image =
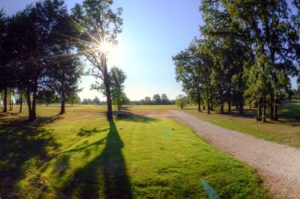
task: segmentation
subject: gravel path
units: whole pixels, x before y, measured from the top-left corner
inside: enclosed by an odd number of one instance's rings
[[[287,146],[267,141],[231,130],[223,128],[202,120],[185,112],[179,111],[170,111],[171,115],[182,122],[187,124],[193,128],[196,132],[207,140],[207,141],[221,150],[231,154],[240,160],[257,169],[264,181],[264,182],[271,192],[275,194],[276,197],[281,198],[285,198],[300,199],[300,149],[294,148]]]

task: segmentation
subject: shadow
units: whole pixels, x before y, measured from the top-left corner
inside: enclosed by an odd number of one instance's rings
[[[106,139],[106,144],[104,149],[100,155],[98,156],[82,169],[78,170],[73,176],[71,180],[63,187],[59,198],[72,198],[75,196],[78,198],[123,198],[128,199],[132,198],[132,194],[130,180],[127,174],[125,159],[121,151],[124,146],[116,126],[114,122],[109,122],[110,128],[108,135]]]
[[[3,117],[11,116],[15,116],[19,114],[20,113],[13,112],[9,112],[3,113],[5,112],[0,112],[0,118]]]
[[[125,111],[121,111],[119,112],[115,112],[114,115],[116,116],[117,120],[120,120],[134,122],[143,122],[145,123],[157,121],[159,119],[153,118],[151,118],[143,115],[132,113],[134,112]]]
[[[28,123],[26,117],[17,119],[12,119],[6,118],[0,121],[0,183],[0,198],[17,198],[15,187],[18,182],[26,177],[30,172],[29,170],[33,167],[39,166],[51,158],[53,154],[57,151],[58,145],[52,135],[52,130],[45,127],[45,125],[55,121],[58,117],[53,117],[41,118],[32,123]],[[39,182],[31,182],[34,183],[41,183]]]
[[[110,128],[100,129],[95,128],[91,129],[82,129],[84,128],[80,129],[80,132],[76,135],[80,136],[85,137],[83,136],[89,137],[87,136],[91,136],[97,133],[105,132]]]

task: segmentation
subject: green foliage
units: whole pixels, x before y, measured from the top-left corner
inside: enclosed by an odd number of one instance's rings
[[[278,110],[279,104],[290,96],[291,90],[290,76],[298,75],[299,67],[299,35],[297,32],[299,11],[295,13],[290,10],[286,1],[282,0],[271,3],[260,1],[251,3],[244,1],[226,1],[218,0],[214,1],[206,0],[201,1],[200,9],[204,23],[200,28],[201,35],[201,39],[195,39],[187,49],[179,53],[173,58],[176,68],[176,80],[182,82],[183,91],[195,101],[197,101],[199,111],[201,111],[200,104],[206,101],[208,114],[212,110],[214,106],[219,106],[222,113],[224,112],[224,104],[227,103],[229,107],[228,111],[230,114],[232,105],[236,105],[239,109],[239,114],[243,116],[243,111],[245,102],[252,105],[254,104],[258,107],[257,112],[257,119],[266,121],[267,111],[269,105],[269,116],[271,120],[278,120]],[[299,10],[299,3],[295,1],[294,4]]]
[[[188,97],[184,96],[178,96],[176,100],[176,105],[182,109],[187,106],[189,101]]]

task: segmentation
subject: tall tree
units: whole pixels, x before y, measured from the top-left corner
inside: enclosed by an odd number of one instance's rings
[[[9,64],[8,65],[9,60],[9,56],[7,51],[8,39],[7,29],[8,19],[5,15],[4,11],[0,9],[0,91],[3,91],[3,112],[7,112],[8,91],[10,76],[11,74]]]
[[[107,120],[113,120],[112,109],[112,102],[110,90],[110,79],[108,71],[107,54],[109,50],[107,47],[108,45],[116,43],[117,34],[121,32],[121,28],[122,20],[120,16],[123,10],[119,8],[116,12],[111,9],[113,2],[112,0],[86,0],[81,4],[76,4],[73,10],[73,15],[76,21],[77,26],[82,34],[78,41],[78,45],[79,51],[94,67],[91,73],[97,78],[99,78],[104,82],[107,99]]]

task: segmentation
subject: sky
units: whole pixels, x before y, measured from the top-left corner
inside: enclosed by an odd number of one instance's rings
[[[175,67],[171,57],[187,47],[194,37],[199,35],[199,26],[201,23],[201,16],[198,10],[200,4],[200,0],[174,0],[170,1],[160,0],[115,0],[114,7],[123,7],[123,12],[122,16],[124,23],[122,27],[123,31],[118,38],[119,43],[113,55],[114,61],[110,60],[110,66],[115,65],[123,69],[127,75],[127,79],[125,83],[125,91],[130,100],[139,100],[148,96],[152,97],[156,93],[166,93],[169,98],[173,100],[177,96],[182,93],[180,83],[176,82],[175,77]],[[24,8],[29,3],[35,2],[35,0],[0,0],[0,6],[10,15]],[[86,76],[82,78],[79,86],[83,89],[80,95],[81,99],[86,98],[93,98],[97,96],[102,100],[104,100],[103,96],[96,91],[90,91],[90,85],[95,82],[95,78]],[[66,4],[69,9],[73,7],[75,3],[82,1],[80,0],[65,0]],[[88,66],[88,63],[83,64]]]
[[[176,82],[175,77],[175,67],[171,57],[186,48],[195,36],[199,36],[199,27],[202,23],[201,15],[199,11],[200,0],[119,0],[114,0],[114,8],[123,7],[123,13],[122,17],[124,21],[122,33],[118,37],[119,44],[111,54],[110,62],[110,66],[116,65],[125,71],[127,78],[125,85],[125,91],[130,100],[140,100],[147,96],[151,97],[157,93],[159,94],[166,93],[170,99],[175,99],[178,95],[182,93],[180,83]],[[99,92],[90,90],[90,86],[96,81],[93,77],[86,76],[81,78],[79,86],[82,90],[79,95],[81,99],[98,97],[102,100],[105,100]],[[10,15],[22,9],[29,3],[35,2],[35,0],[0,0],[0,6]],[[73,7],[75,3],[79,3],[83,0],[65,0],[66,4],[69,9]],[[296,80],[292,80],[293,88]],[[88,62],[83,64],[88,66]]]

